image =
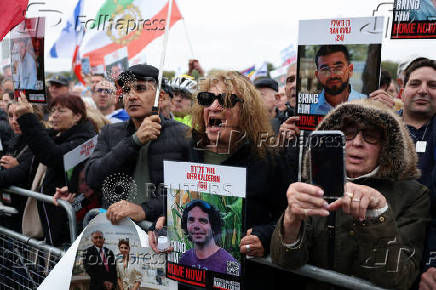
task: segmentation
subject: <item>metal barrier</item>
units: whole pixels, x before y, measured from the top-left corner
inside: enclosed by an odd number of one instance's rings
[[[54,204],[53,197],[36,192],[24,189],[14,186],[10,186],[1,190],[7,193],[14,194],[22,196],[31,197],[43,202]],[[71,244],[75,241],[77,236],[76,231],[77,230],[76,223],[76,218],[75,213],[70,203],[66,201],[62,200],[58,200],[58,204],[66,210],[67,215],[69,223],[70,236]]]
[[[255,262],[267,265],[275,268],[294,273],[298,275],[308,277],[319,281],[326,282],[339,287],[344,288],[364,290],[387,290],[376,286],[370,282],[356,277],[349,276],[344,274],[329,270],[324,269],[314,266],[307,264],[295,270],[291,270],[284,268],[272,263],[271,257],[269,256],[265,258],[252,258],[251,260]]]
[[[42,282],[49,273],[64,254],[62,250],[47,245],[43,242],[33,239],[0,226],[0,285],[1,289],[36,289]]]

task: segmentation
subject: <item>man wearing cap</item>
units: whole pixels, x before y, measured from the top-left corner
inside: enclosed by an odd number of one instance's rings
[[[118,86],[122,88],[124,106],[130,117],[129,121],[107,125],[100,132],[97,145],[90,159],[86,169],[86,181],[93,189],[103,190],[104,206],[109,206],[107,213],[108,218],[115,223],[125,217],[129,217],[136,221],[155,221],[163,211],[163,205],[160,199],[154,198],[160,195],[161,185],[163,181],[163,160],[183,161],[188,159],[189,146],[185,138],[187,127],[179,122],[164,119],[157,115],[152,115],[152,108],[155,100],[158,78],[158,69],[150,65],[134,65],[120,75],[117,81]],[[119,182],[126,176],[135,180],[137,188],[136,194],[128,190],[124,192],[116,192],[102,188],[103,183],[109,185]],[[109,200],[121,200],[110,205]]]
[[[276,108],[278,104],[280,99],[280,95],[278,93],[278,82],[270,78],[263,78],[255,80],[254,85],[259,92],[264,103],[264,105],[269,114],[271,118],[271,124],[275,132],[279,132],[278,131],[280,124],[279,120],[276,117]]]
[[[53,99],[61,95],[65,95],[68,94],[69,90],[69,82],[68,78],[60,74],[55,75],[55,76],[48,80],[48,84],[49,84],[48,88],[52,99]]]

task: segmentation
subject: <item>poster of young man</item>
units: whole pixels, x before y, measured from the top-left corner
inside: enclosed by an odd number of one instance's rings
[[[10,34],[11,41],[10,42],[12,78],[17,96],[20,91],[24,92],[29,102],[36,103],[47,103],[45,91],[44,70],[44,42],[45,18],[38,17],[36,18],[27,18],[12,30]]]
[[[318,20],[301,20],[299,24],[299,39],[297,65],[297,113],[300,117],[298,124],[299,128],[307,130],[314,130],[323,117],[338,104],[349,101],[366,98],[369,94],[377,89],[378,85],[380,72],[383,17],[367,17],[363,18],[328,19]]]
[[[243,231],[243,204],[245,196],[246,180],[246,169],[233,167],[194,163],[164,161],[164,180],[167,187],[167,201],[168,237],[174,250],[168,254],[167,269],[167,277],[177,281],[208,289],[216,288],[223,289],[240,289],[243,269],[243,259],[239,251],[239,245]]]
[[[129,65],[127,48],[123,47],[104,57],[106,70],[106,77],[110,79],[115,81],[118,77],[120,73],[128,69]]]
[[[391,39],[427,39],[436,38],[436,0],[416,0],[412,1],[408,0],[395,0],[394,3],[392,28],[391,31]]]

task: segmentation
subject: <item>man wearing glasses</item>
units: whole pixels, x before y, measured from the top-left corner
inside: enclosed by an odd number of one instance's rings
[[[115,93],[115,87],[113,83],[105,79],[97,83],[95,88],[95,92],[92,96],[96,106],[105,117],[112,123],[123,122],[129,118],[126,111],[122,109],[115,110],[117,101],[117,97]]]
[[[186,126],[178,122],[170,120],[165,120],[158,115],[152,115],[152,108],[154,104],[158,79],[159,70],[150,65],[134,65],[120,75],[116,83],[122,90],[124,106],[130,118],[128,121],[107,125],[100,132],[97,145],[90,159],[86,169],[86,181],[93,189],[102,190],[102,183],[111,184],[118,184],[126,176],[133,179],[137,187],[136,193],[124,192],[119,185],[119,190],[114,189],[106,193],[103,189],[103,206],[109,206],[107,213],[108,217],[114,224],[125,217],[129,217],[136,221],[155,221],[162,211],[162,202],[156,198],[162,189],[160,185],[163,183],[163,160],[185,161],[188,157],[189,147],[186,138]],[[111,205],[109,201],[117,201]]]
[[[348,101],[367,98],[367,96],[352,89],[349,81],[353,73],[353,65],[350,61],[350,56],[347,48],[343,45],[325,45],[320,47],[315,57],[315,61],[317,68],[315,75],[323,88],[322,92],[318,96],[318,104],[311,104],[310,114],[321,115],[325,115],[338,104]]]

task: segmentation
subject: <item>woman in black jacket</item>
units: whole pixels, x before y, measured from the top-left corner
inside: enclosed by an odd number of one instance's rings
[[[274,136],[267,113],[264,107],[261,97],[252,84],[244,77],[238,73],[221,71],[215,73],[199,83],[200,89],[197,95],[197,102],[193,108],[192,118],[193,135],[191,155],[188,161],[247,168],[245,220],[244,231],[245,236],[241,239],[240,252],[249,256],[262,257],[268,255],[270,241],[275,225],[283,209],[287,206],[286,193],[288,185],[296,180],[296,167],[286,162],[286,158],[277,149],[267,145],[268,136]],[[267,266],[247,260],[243,282],[246,289],[281,289],[279,271]],[[153,238],[149,238],[153,247]]]
[[[85,105],[81,98],[75,95],[65,95],[59,96],[52,100],[49,106],[50,110],[50,118],[53,128],[46,130],[32,113],[32,106],[22,97],[19,105],[16,109],[18,120],[24,140],[28,144],[38,163],[41,163],[47,167],[42,184],[41,192],[47,195],[53,195],[56,191],[56,187],[63,187],[66,183],[64,165],[64,155],[96,134],[94,127],[87,117]],[[57,207],[52,204],[38,203],[38,210],[43,228],[44,235],[47,243],[56,246],[61,246],[69,240],[68,227],[66,226],[67,220],[67,216],[64,209]]]

